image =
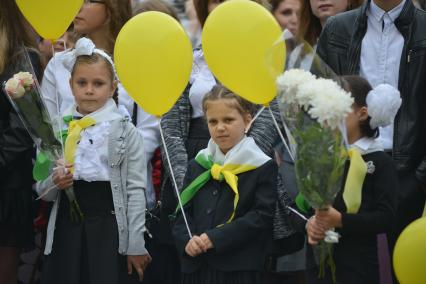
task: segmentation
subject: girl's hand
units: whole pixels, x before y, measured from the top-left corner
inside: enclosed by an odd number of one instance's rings
[[[318,223],[319,224],[324,227],[328,229],[333,228],[337,228],[342,227],[342,217],[341,213],[332,207],[327,208],[329,209],[323,210],[316,210],[315,216]]]
[[[213,248],[214,246],[213,244],[206,233],[203,233],[200,237],[203,242],[205,251],[206,251]]]
[[[311,245],[317,245],[319,241],[323,240],[325,237],[325,232],[327,229],[320,225],[317,221],[315,216],[313,216],[307,221],[306,228],[307,233],[308,237],[308,243]]]
[[[69,169],[73,166],[72,165],[68,165],[64,166],[60,165],[59,166],[55,168],[52,178],[54,183],[58,188],[62,190],[71,187],[73,184],[73,174],[72,174]]]
[[[152,259],[150,255],[148,254],[144,254],[146,255],[138,255],[132,256],[134,255],[128,255],[127,258],[128,275],[132,274],[133,268],[134,267],[139,277],[139,281],[141,282],[143,281],[144,271],[149,263],[150,263]]]
[[[187,244],[185,248],[185,251],[189,256],[194,257],[195,257],[207,251],[205,248],[204,242],[202,238],[194,235]]]

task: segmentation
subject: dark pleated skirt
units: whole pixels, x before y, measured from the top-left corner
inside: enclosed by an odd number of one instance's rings
[[[0,189],[0,247],[13,247],[26,249],[30,249],[34,244],[33,239],[34,237],[33,222],[34,213],[33,215],[33,201],[31,185],[26,188],[19,188],[8,190]]]
[[[182,276],[182,283],[185,284],[261,284],[261,273],[256,271],[236,271],[228,272],[215,270],[207,265],[203,265],[200,269],[193,273],[188,274],[184,273]]]
[[[62,193],[56,224],[52,252],[46,259],[43,269],[41,284],[55,284],[59,283],[68,284],[109,284],[138,283],[136,275],[128,276],[127,271],[127,257],[118,253],[118,232],[113,203],[110,182],[96,182],[74,181],[74,190],[80,207],[85,217],[84,221],[79,223],[72,223],[69,216],[69,203],[66,195]]]

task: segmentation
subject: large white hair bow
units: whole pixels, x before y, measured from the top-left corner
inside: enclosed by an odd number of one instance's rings
[[[95,45],[90,39],[83,37],[78,40],[75,45],[75,48],[71,50],[64,54],[65,57],[63,61],[63,64],[68,71],[71,72],[75,64],[77,57],[83,55],[91,55],[94,53],[96,53],[100,55],[106,59],[111,65],[113,68],[115,74],[115,70],[113,62],[111,58],[107,53],[100,49],[97,49]]]
[[[388,84],[380,84],[368,93],[366,100],[369,116],[371,117],[370,124],[371,128],[374,129],[378,127],[384,127],[390,125],[393,121],[401,105],[402,101],[400,96],[400,92],[395,88]]]

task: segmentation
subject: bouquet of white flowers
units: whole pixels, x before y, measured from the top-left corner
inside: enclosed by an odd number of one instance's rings
[[[18,114],[20,118],[41,154],[46,156],[52,162],[63,158],[62,145],[55,133],[52,126],[52,122],[46,107],[41,97],[38,84],[33,74],[29,72],[18,72],[3,85],[6,94],[11,104]],[[67,196],[70,202],[70,215],[72,220],[77,221],[82,219],[83,215],[76,200],[73,189],[71,188],[65,190]]]
[[[336,196],[340,189],[347,155],[345,143],[344,119],[351,110],[353,99],[350,94],[345,91],[334,81],[329,79],[317,78],[309,72],[298,69],[291,69],[278,77],[277,82],[279,93],[278,100],[287,135],[291,146],[290,150],[295,158],[296,177],[299,191],[310,206],[316,209],[325,209],[332,205]],[[338,242],[338,234],[331,230],[326,233],[326,240],[318,245],[320,268],[320,276],[324,276],[325,270],[325,263],[329,264],[334,275],[334,263],[332,257],[332,243]]]

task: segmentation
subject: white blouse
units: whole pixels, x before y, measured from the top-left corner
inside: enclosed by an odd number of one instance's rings
[[[215,79],[213,75],[209,69],[205,61],[202,49],[195,49],[193,55],[194,57],[192,71],[190,78],[190,82],[191,86],[189,92],[189,97],[191,105],[193,110],[192,114],[192,118],[204,117],[204,114],[202,106],[202,102],[205,95],[217,84]]]
[[[96,181],[109,181],[108,154],[108,138],[110,126],[110,121],[106,121],[94,125],[85,129],[81,132],[81,137],[78,145],[76,151],[74,165],[74,180],[84,180],[89,182]]]

